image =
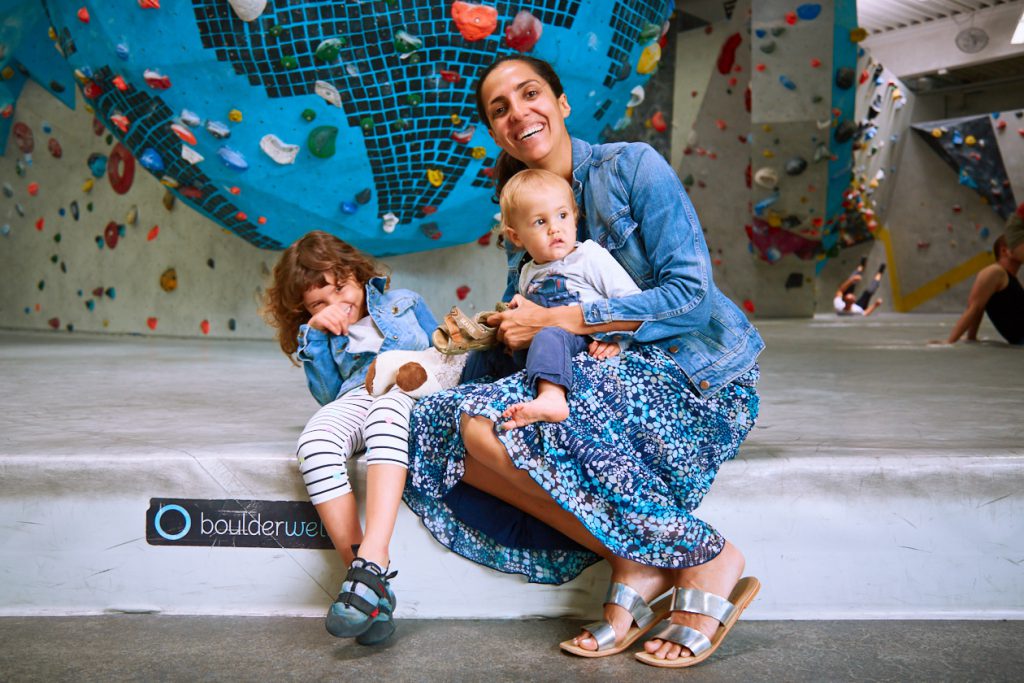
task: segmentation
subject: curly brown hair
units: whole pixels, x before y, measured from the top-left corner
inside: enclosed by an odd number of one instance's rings
[[[338,283],[352,277],[363,286],[374,276],[387,276],[386,270],[372,258],[338,238],[323,231],[311,231],[284,250],[273,271],[273,282],[264,295],[262,313],[266,322],[276,329],[278,341],[283,352],[291,358],[297,350],[297,336],[299,327],[311,318],[303,303],[303,296],[311,288],[324,287],[327,283],[325,275],[330,272]]]

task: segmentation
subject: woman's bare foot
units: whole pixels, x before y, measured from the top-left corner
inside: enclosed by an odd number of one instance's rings
[[[515,404],[506,409],[502,415],[507,421],[501,425],[502,429],[509,430],[540,421],[547,422],[561,422],[568,418],[569,414],[565,388],[543,380],[538,380],[538,395],[534,400],[524,403]]]
[[[742,576],[745,564],[744,556],[736,547],[727,541],[721,553],[709,562],[686,569],[675,571],[675,586],[686,588],[694,588],[728,598],[736,584]],[[714,635],[719,626],[719,622],[713,618],[689,612],[672,612],[671,617],[672,623],[693,628],[710,638]],[[690,656],[690,651],[681,645],[660,639],[652,638],[645,643],[644,650],[660,659],[674,660],[682,656]]]
[[[609,562],[612,566],[612,582],[623,583],[636,591],[649,603],[669,589],[672,584],[672,571],[643,565],[621,558],[615,557]],[[620,642],[632,624],[633,617],[628,611],[618,605],[608,604],[604,606],[603,619],[612,625],[616,635],[616,642]],[[586,631],[584,631],[572,641],[582,649],[596,651],[598,647],[596,640]]]

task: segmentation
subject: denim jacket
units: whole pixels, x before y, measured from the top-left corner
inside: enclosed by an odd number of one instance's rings
[[[670,355],[689,379],[698,395],[709,396],[753,367],[764,343],[757,331],[735,304],[722,294],[712,279],[710,256],[693,206],[676,174],[660,154],[646,143],[617,143],[594,145],[572,138],[573,188],[581,212],[577,240],[591,239],[607,249],[643,291],[629,297],[592,301],[582,306],[584,321],[593,325],[616,321],[642,321],[636,332],[618,332],[624,337],[632,336],[634,343],[653,343]],[[509,298],[514,291],[523,251],[509,255]]]
[[[364,382],[370,364],[378,354],[371,352],[348,353],[347,348],[350,339],[345,335],[335,335],[303,325],[299,328],[297,357],[302,363],[310,392],[320,405],[325,405]],[[392,350],[422,350],[430,347],[430,336],[438,323],[418,293],[403,289],[385,291],[386,278],[374,277],[365,286],[367,308],[370,316],[384,337],[380,352]]]

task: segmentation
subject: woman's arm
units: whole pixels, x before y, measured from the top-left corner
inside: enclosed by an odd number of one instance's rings
[[[625,331],[631,332],[640,327],[640,322],[616,321],[594,325],[586,324],[581,307],[575,305],[544,308],[517,294],[513,298],[512,303],[514,307],[504,312],[495,314],[488,319],[488,325],[498,326],[497,339],[513,350],[527,348],[535,335],[544,327],[559,327],[577,335],[586,335],[598,332]]]
[[[978,274],[970,292],[966,309],[952,330],[946,343],[955,344],[966,331],[969,342],[976,340],[977,332],[984,315],[985,308],[991,296],[1006,286],[1008,276],[1001,266],[996,265],[987,267]]]
[[[625,320],[642,322],[633,337],[638,342],[656,341],[706,327],[711,312],[711,262],[696,213],[675,172],[650,145],[638,144],[629,146],[617,163],[627,177],[622,180],[629,204],[629,216],[614,220],[632,220],[640,234],[633,241],[634,247],[642,250],[642,258],[647,262],[654,285],[634,296],[590,302],[583,307],[584,321],[591,326]]]

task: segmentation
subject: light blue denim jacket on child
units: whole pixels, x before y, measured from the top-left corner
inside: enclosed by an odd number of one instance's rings
[[[735,304],[722,294],[713,282],[709,253],[693,206],[676,174],[660,154],[646,143],[617,143],[594,145],[572,138],[573,188],[581,213],[577,240],[592,239],[610,252],[644,292],[624,298],[592,301],[583,306],[583,316],[588,325],[619,321],[643,321],[637,331],[617,333],[638,343],[654,343],[671,356],[689,379],[698,395],[711,395],[752,367],[765,345],[757,331]],[[514,252],[509,255],[509,283],[506,300],[514,293],[523,252]]]
[[[345,335],[335,335],[303,325],[299,328],[297,357],[302,363],[310,392],[320,405],[325,405],[352,389],[364,383],[369,366],[377,354],[373,352],[348,353],[347,348],[350,339]],[[379,353],[391,350],[422,350],[430,347],[430,336],[438,323],[419,294],[409,290],[401,289],[385,291],[386,278],[374,276],[365,287],[368,313],[384,337]]]

